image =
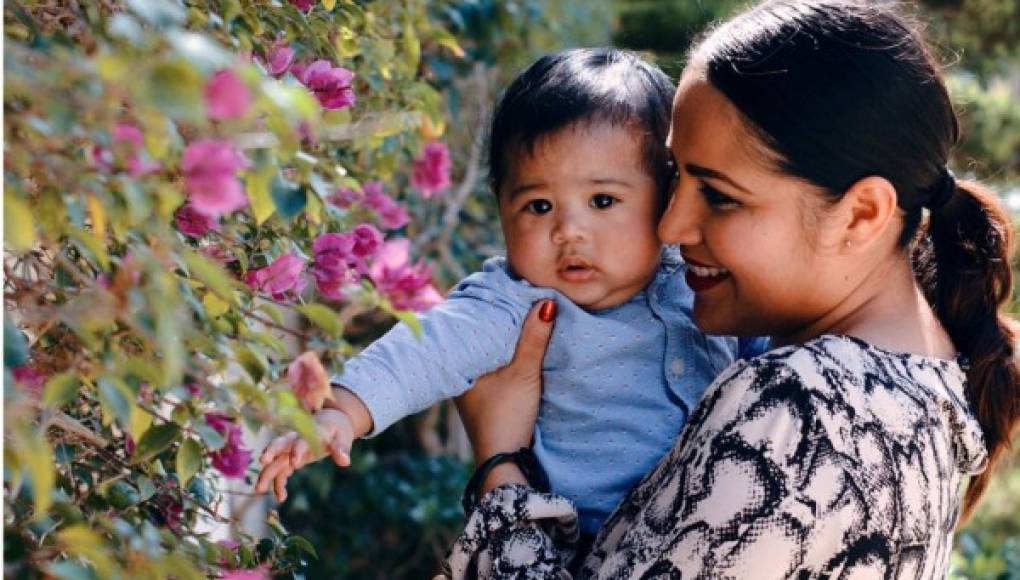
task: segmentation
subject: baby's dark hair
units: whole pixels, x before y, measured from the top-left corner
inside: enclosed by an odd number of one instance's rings
[[[570,49],[541,57],[513,80],[500,99],[495,109],[489,135],[489,171],[491,189],[497,194],[509,170],[512,156],[521,150],[530,153],[541,139],[577,123],[607,123],[613,126],[634,127],[643,134],[645,161],[658,186],[663,208],[667,199],[672,173],[665,141],[668,134],[675,86],[664,72],[633,53],[612,48]]]

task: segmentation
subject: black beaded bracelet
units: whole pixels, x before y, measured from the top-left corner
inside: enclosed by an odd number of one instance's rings
[[[532,487],[541,492],[550,492],[548,477],[531,448],[523,447],[515,452],[498,453],[484,461],[475,471],[467,483],[462,499],[462,505],[466,514],[470,514],[480,499],[480,489],[486,477],[497,465],[508,462],[512,462],[516,464]]]

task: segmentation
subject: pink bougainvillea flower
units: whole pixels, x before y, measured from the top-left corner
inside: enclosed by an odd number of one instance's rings
[[[293,5],[299,10],[306,13],[310,11],[314,7],[316,0],[290,0],[290,3]]]
[[[215,430],[226,437],[227,442],[224,446],[210,455],[213,466],[229,479],[243,479],[245,475],[253,453],[244,446],[241,427],[231,418],[226,415],[218,413],[210,413],[205,416],[206,423]]]
[[[93,147],[93,158],[97,165],[109,171],[115,170],[116,161],[121,161],[121,166],[133,177],[140,177],[159,170],[162,165],[144,156],[144,135],[138,127],[128,123],[120,123],[114,127],[111,133],[112,141],[112,150],[97,146]]]
[[[266,563],[253,569],[233,570],[224,571],[220,577],[221,580],[270,580],[270,568]]]
[[[325,401],[332,398],[332,394],[327,374],[317,354],[311,351],[306,351],[295,359],[289,366],[287,372],[287,379],[292,391],[307,410],[313,412],[320,410]]]
[[[374,256],[381,246],[383,242],[383,234],[375,227],[370,224],[358,224],[350,233],[354,240],[353,253],[355,257],[362,260],[366,260]]]
[[[199,252],[205,256],[224,265],[239,261],[237,257],[229,253],[227,249],[215,244],[211,244],[209,245],[204,245],[199,248]]]
[[[364,185],[364,204],[374,210],[377,214],[383,227],[390,230],[401,228],[408,223],[409,217],[405,208],[393,199],[385,194],[381,182],[369,182]]]
[[[187,236],[195,238],[199,238],[203,237],[211,231],[218,231],[219,227],[219,220],[215,217],[209,216],[197,211],[191,203],[187,203],[178,209],[175,215],[175,223],[179,231]]]
[[[352,235],[336,233],[328,233],[319,236],[313,244],[314,263],[310,270],[311,274],[315,278],[319,292],[324,296],[333,300],[344,300],[343,288],[348,285],[357,282],[360,277],[358,271],[364,269],[363,263],[355,256],[354,251],[356,241]]]
[[[44,385],[49,376],[30,365],[23,365],[12,368],[12,374],[17,384],[21,385],[30,399],[37,400],[41,397]]]
[[[442,298],[431,282],[431,268],[421,261],[412,265],[409,260],[409,242],[406,238],[386,241],[379,250],[369,270],[369,276],[378,290],[384,294],[395,308],[402,310],[424,311],[441,302]]]
[[[354,105],[356,100],[351,84],[355,76],[353,72],[343,67],[334,67],[328,60],[318,60],[305,67],[292,66],[292,71],[299,79],[317,98],[322,106],[327,109],[341,109]]]
[[[267,72],[274,77],[279,77],[286,73],[291,68],[295,55],[294,49],[281,41],[277,41],[270,46],[267,50],[266,58],[267,60],[266,64]]]
[[[250,270],[246,273],[245,281],[251,288],[272,295],[274,299],[283,300],[301,293],[307,283],[302,275],[305,268],[305,260],[296,254],[292,252],[280,256],[267,266],[262,268]]]
[[[364,198],[362,194],[352,189],[346,188],[335,192],[328,197],[327,201],[336,206],[344,209],[348,209],[356,203],[361,203]]]
[[[421,155],[414,160],[414,168],[411,180],[412,185],[421,192],[422,196],[427,199],[450,186],[451,161],[449,151],[445,144],[438,142],[432,142],[426,145]]]
[[[249,165],[245,159],[228,140],[202,139],[189,144],[183,154],[181,165],[186,189],[189,195],[189,202],[196,212],[215,218],[247,206],[248,200],[237,177],[237,173]]]
[[[209,119],[220,120],[236,119],[244,117],[252,104],[252,96],[246,84],[233,70],[225,69],[216,72],[205,85],[204,93]]]

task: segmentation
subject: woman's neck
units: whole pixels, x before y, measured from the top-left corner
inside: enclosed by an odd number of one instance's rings
[[[873,270],[834,308],[809,326],[802,329],[794,335],[778,341],[788,343],[800,343],[823,334],[845,334],[857,337],[883,349],[949,359],[954,358],[957,352],[915,279],[908,257],[901,256]]]

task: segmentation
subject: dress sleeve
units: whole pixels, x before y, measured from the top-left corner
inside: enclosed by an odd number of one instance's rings
[[[608,519],[582,572],[582,576],[613,577],[652,576],[692,578],[786,578],[812,553],[835,553],[825,547],[843,542],[849,520],[834,519],[822,530],[816,524],[816,515],[832,508],[824,503],[837,497],[812,497],[819,483],[825,489],[845,478],[837,462],[831,461],[831,454],[839,452],[829,433],[840,423],[814,411],[825,402],[825,393],[803,383],[801,377],[786,365],[766,359],[735,364],[714,383],[691,418],[677,445]]]
[[[488,580],[511,578],[521,580],[571,580],[567,568],[579,535],[576,509],[570,501],[558,495],[538,492],[529,487],[518,484],[508,484],[493,489],[483,497],[470,515],[464,530],[451,547],[443,564],[442,573],[433,580],[463,580],[469,578]]]
[[[443,302],[420,316],[421,332],[419,336],[407,323],[399,323],[387,333],[345,364],[343,372],[333,378],[332,382],[348,388],[364,402],[373,419],[373,437],[400,419],[425,409],[439,401],[460,395],[469,388],[476,377],[509,364],[528,305],[516,300],[502,289],[486,285],[484,275],[475,274],[472,283],[457,289]]]

